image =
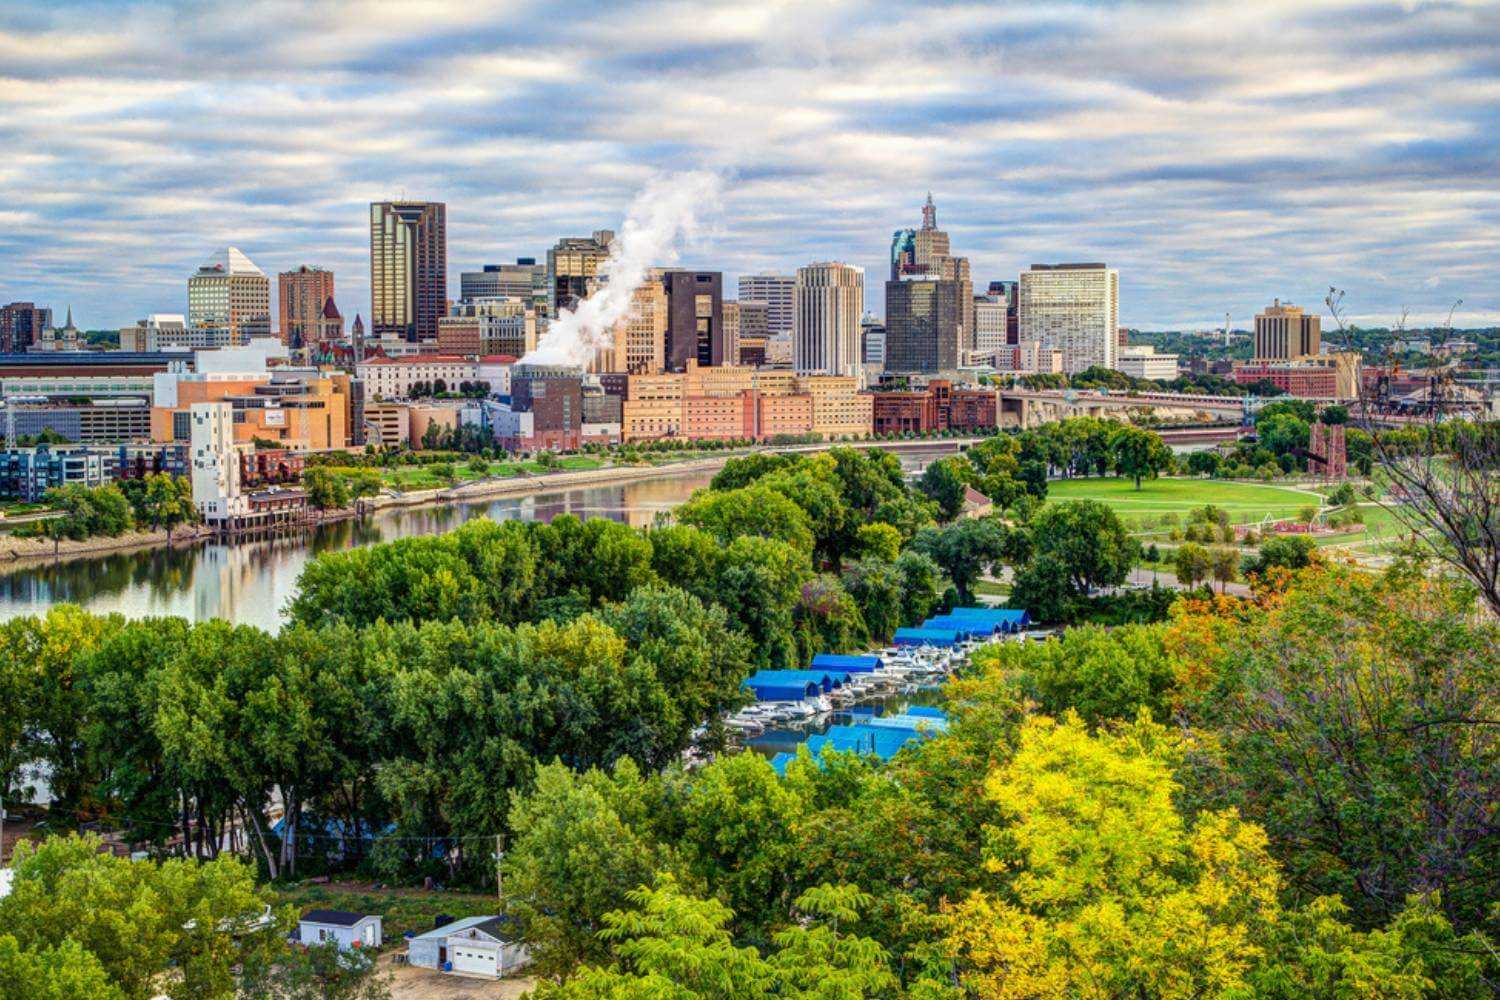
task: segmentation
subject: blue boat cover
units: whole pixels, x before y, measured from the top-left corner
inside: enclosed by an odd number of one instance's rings
[[[946,720],[947,718],[946,713],[939,708],[927,706],[911,706],[906,709],[906,715],[923,717]]]
[[[821,669],[857,673],[864,673],[876,671],[881,666],[879,657],[874,655],[847,655],[822,653],[814,655],[811,666],[815,670]]]
[[[919,646],[923,645],[942,646],[953,646],[962,638],[959,633],[951,629],[905,628],[898,628],[894,636],[894,644],[898,646]]]

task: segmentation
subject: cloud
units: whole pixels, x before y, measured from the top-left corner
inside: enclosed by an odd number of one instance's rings
[[[183,311],[187,275],[215,247],[233,242],[270,273],[308,262],[334,269],[342,311],[368,313],[367,202],[402,194],[448,202],[450,272],[545,251],[557,238],[618,225],[643,184],[656,175],[701,169],[730,175],[711,239],[695,243],[693,264],[738,273],[839,258],[882,274],[891,230],[913,224],[928,189],[979,286],[1038,262],[1092,257],[1121,268],[1123,321],[1158,328],[1232,314],[1240,325],[1273,296],[1313,304],[1335,283],[1360,314],[1441,314],[1461,294],[1471,315],[1500,321],[1492,280],[1500,250],[1500,6],[1490,3],[1293,2],[952,4],[732,2],[550,3],[242,2],[32,5],[0,0],[0,195],[0,300],[31,299],[66,308],[88,327],[120,326],[153,311]],[[868,306],[881,312],[881,282],[868,281]]]

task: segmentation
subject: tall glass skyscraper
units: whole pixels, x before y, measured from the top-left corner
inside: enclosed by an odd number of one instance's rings
[[[394,337],[414,342],[436,342],[438,321],[447,311],[446,264],[446,206],[442,202],[373,202],[370,207],[371,273],[371,330],[376,337]]]

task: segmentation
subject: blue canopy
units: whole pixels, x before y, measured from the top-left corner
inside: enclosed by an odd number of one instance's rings
[[[950,629],[928,628],[898,628],[893,640],[896,646],[953,646],[962,638],[957,631]]]
[[[1007,631],[1013,632],[1033,623],[1028,613],[1023,609],[991,608],[969,606],[953,608],[946,617],[968,618],[989,621],[1000,625]]]
[[[832,726],[825,734],[811,737],[805,742],[809,749],[816,757],[826,745],[836,750],[875,755],[882,760],[891,760],[903,746],[922,736],[916,729],[893,726],[879,726],[866,724]]]
[[[927,706],[909,706],[904,714],[911,716],[939,719],[946,721],[947,717],[945,712],[939,708]]]
[[[785,777],[787,765],[797,757],[794,753],[782,752],[778,752],[770,761],[772,768],[779,777]]]
[[[868,673],[879,669],[881,663],[879,657],[874,655],[848,655],[821,653],[813,657],[811,665],[814,670],[820,669],[856,673]]]
[[[781,700],[800,700],[833,690],[848,682],[850,675],[847,671],[803,670],[762,670],[743,681],[744,686],[755,692],[757,699],[762,701]]]
[[[976,635],[990,635],[1001,628],[1001,626],[979,619],[951,616],[938,616],[925,620],[920,627],[926,629],[942,629],[955,631],[963,638],[967,639]]]
[[[875,717],[868,720],[868,725],[885,728],[896,728],[914,730],[928,730],[934,732],[945,732],[948,724],[946,719],[937,718],[907,714],[899,714],[891,716]]]

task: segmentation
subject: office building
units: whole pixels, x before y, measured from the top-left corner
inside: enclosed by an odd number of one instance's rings
[[[1352,399],[1358,396],[1362,378],[1359,352],[1333,352],[1324,354],[1309,355],[1287,360],[1255,359],[1247,363],[1235,363],[1232,369],[1232,379],[1242,385],[1253,385],[1262,381],[1267,382],[1289,395],[1301,398],[1333,399]]]
[[[794,323],[794,300],[795,278],[791,275],[768,274],[742,275],[738,280],[738,301],[764,303],[766,308],[768,336],[791,335]]]
[[[974,350],[974,332],[972,280],[968,258],[952,256],[949,234],[937,226],[936,207],[930,192],[921,210],[922,223],[919,229],[897,229],[892,238],[890,281],[899,281],[911,277],[923,277],[954,282],[959,286],[960,302],[958,312],[960,350],[968,351]]]
[[[1254,360],[1289,360],[1321,353],[1320,316],[1307,314],[1299,307],[1276,299],[1271,306],[1256,315],[1254,335]]]
[[[1063,372],[1063,353],[1059,350],[1045,347],[1037,341],[1026,341],[1016,345],[1005,345],[994,352],[992,362],[997,371],[1014,374],[1059,373]]]
[[[823,374],[852,376],[863,382],[863,362],[860,325],[863,311],[863,269],[839,262],[819,262],[797,269],[794,293],[793,367],[801,375]]]
[[[31,302],[13,302],[0,307],[0,353],[22,353],[41,339],[42,331],[52,326],[52,314],[49,308],[36,306]]]
[[[792,436],[861,437],[869,433],[871,422],[871,396],[859,390],[858,380],[849,376],[798,375],[790,371],[758,370],[742,366],[703,367],[690,360],[682,372],[627,376],[621,411],[621,437],[624,441],[672,437],[694,440],[767,439]]]
[[[511,264],[484,265],[480,271],[460,273],[460,299],[467,302],[490,298],[513,298],[526,301],[542,315],[546,315],[548,306],[547,265],[537,263],[534,258],[524,257]]]
[[[1062,351],[1065,373],[1075,374],[1092,367],[1114,368],[1117,356],[1119,303],[1118,271],[1100,263],[1070,263],[1054,265],[1034,265],[1019,276],[1019,341],[1037,341],[1045,348]]]
[[[371,333],[378,339],[399,339],[414,343],[436,343],[438,321],[447,313],[446,208],[444,202],[376,202],[370,205],[371,299]]]
[[[993,294],[974,297],[975,334],[973,352],[979,356],[991,355],[1009,344],[1008,331],[1009,309],[1004,297]]]
[[[334,296],[334,273],[321,268],[302,265],[294,270],[278,273],[278,290],[279,334],[282,342],[294,347],[302,347],[321,342],[324,328],[323,317],[325,306]]]
[[[478,358],[449,355],[416,355],[402,358],[374,358],[365,360],[357,366],[356,373],[365,388],[366,398],[373,400],[406,399],[415,385],[433,386],[440,381],[446,387],[456,388],[463,382],[478,379]]]
[[[663,278],[665,272],[653,268],[632,294],[630,309],[625,317],[616,324],[611,344],[597,352],[588,370],[593,373],[620,372],[644,373],[665,371],[667,360],[669,297]]]
[[[1157,354],[1154,346],[1149,345],[1123,346],[1117,359],[1117,369],[1123,373],[1134,378],[1162,381],[1170,381],[1176,379],[1179,373],[1179,356],[1175,354]]]
[[[731,364],[758,364],[764,359],[765,343],[769,335],[767,304],[757,301],[724,300],[723,307],[727,361]]]
[[[1007,307],[1006,330],[1006,343],[1012,345],[1019,344],[1019,323],[1018,319],[1019,281],[999,280],[990,282],[987,291],[988,295],[1003,299]]]
[[[536,311],[528,301],[512,298],[491,298],[455,303],[450,315],[440,319],[436,353],[447,355],[509,355],[521,357],[536,347],[540,320]]]
[[[956,371],[961,363],[962,290],[958,282],[916,275],[886,282],[886,371],[898,373],[931,373]]]
[[[591,282],[598,276],[609,258],[614,233],[610,230],[600,230],[585,238],[562,238],[548,251],[546,269],[548,301],[547,315],[555,319],[563,309],[571,309],[588,294]]]
[[[271,336],[269,279],[247,256],[235,247],[225,247],[213,255],[188,279],[188,304],[187,325],[191,330],[202,331],[198,338],[215,346],[245,344],[250,338]]]
[[[667,324],[665,348],[666,368],[680,372],[690,359],[703,366],[728,364],[722,306],[722,272],[672,270],[663,271],[661,280],[667,296]]]
[[[887,348],[886,325],[872,316],[867,316],[861,320],[861,350],[863,362],[868,372],[878,373],[884,370]]]

